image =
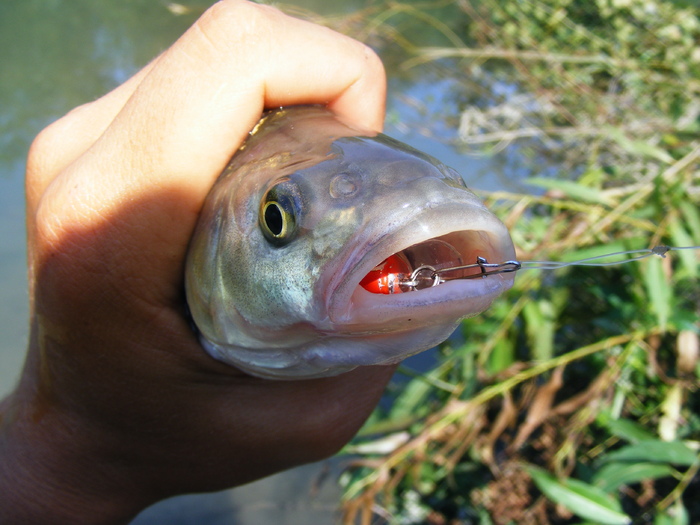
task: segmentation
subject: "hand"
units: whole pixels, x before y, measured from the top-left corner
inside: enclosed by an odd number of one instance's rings
[[[17,388],[0,406],[0,523],[122,523],[155,501],[179,493],[222,489],[330,455],[351,438],[376,404],[393,368],[369,367],[332,378],[303,381],[269,381],[252,378],[207,356],[192,333],[184,312],[183,263],[190,236],[209,188],[266,107],[320,102],[363,128],[381,130],[386,83],[381,62],[366,46],[321,27],[286,16],[274,9],[240,1],[223,1],[213,6],[180,40],[127,82],[95,102],[77,108],[42,132],[31,147],[27,171],[27,220],[30,270],[31,332],[27,361]]]

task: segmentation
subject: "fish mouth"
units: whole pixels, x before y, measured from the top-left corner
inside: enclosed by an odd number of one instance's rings
[[[482,242],[479,238],[481,232],[470,231],[454,232],[417,243],[391,255],[370,271],[359,283],[361,287],[372,293],[383,294],[408,293],[443,284],[448,280],[463,279],[472,279],[478,277],[487,277],[480,263],[485,264],[492,255],[492,250],[487,249],[487,243]]]
[[[406,228],[366,248],[364,254],[360,255],[343,280],[333,289],[328,306],[329,317],[336,327],[343,325],[348,332],[366,334],[410,330],[437,324],[456,324],[462,319],[479,314],[491,305],[494,299],[511,287],[514,281],[514,273],[485,273],[477,263],[480,258],[490,263],[502,263],[515,258],[515,252],[508,231],[500,221],[488,213],[481,217],[468,229],[437,231],[430,232],[438,235],[417,238],[416,232],[431,230],[427,228]],[[470,266],[450,273],[448,278],[437,280],[441,269]],[[428,272],[419,270],[428,267]]]

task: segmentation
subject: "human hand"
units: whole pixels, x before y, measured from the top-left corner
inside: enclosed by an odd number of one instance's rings
[[[354,434],[375,405],[393,370],[389,367],[366,367],[337,377],[304,381],[269,381],[252,378],[206,356],[186,319],[182,286],[185,252],[202,204],[210,186],[267,107],[320,102],[363,128],[381,130],[386,82],[380,61],[367,47],[327,29],[285,16],[276,10],[238,0],[215,4],[180,40],[124,84],[97,101],[77,108],[42,132],[31,148],[27,171],[27,221],[30,271],[31,327],[28,357],[17,390],[0,405],[0,523],[122,523],[155,501],[179,493],[223,489],[332,454]]]

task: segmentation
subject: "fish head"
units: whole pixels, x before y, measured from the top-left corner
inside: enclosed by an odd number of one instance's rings
[[[387,293],[383,267],[405,278],[422,265],[437,269],[470,264],[480,257],[495,263],[515,258],[508,230],[465,185],[460,175],[437,160],[384,135],[357,129],[321,107],[300,107],[275,111],[264,119],[218,179],[206,201],[190,247],[186,268],[186,291],[190,311],[204,347],[212,356],[257,376],[292,379],[335,375],[359,366],[394,363],[436,345],[448,337],[462,319],[481,313],[513,283],[513,274],[498,274],[479,279],[456,279],[423,289],[395,286]]]

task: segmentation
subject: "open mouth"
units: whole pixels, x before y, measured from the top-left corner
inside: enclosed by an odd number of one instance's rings
[[[512,286],[514,279],[513,269],[502,264],[515,257],[513,244],[504,225],[487,213],[474,214],[465,218],[446,209],[440,216],[450,218],[441,224],[413,216],[408,227],[396,229],[389,235],[359,246],[364,247],[345,259],[347,266],[335,271],[331,278],[328,308],[329,320],[337,330],[341,325],[349,333],[366,333],[454,325],[461,319],[478,314],[488,308],[495,298]],[[462,223],[464,229],[450,230],[447,222]],[[438,230],[434,236],[424,235],[431,230]]]
[[[412,292],[442,284],[448,280],[473,278],[485,275],[483,265],[478,264],[479,261],[500,263],[499,256],[495,251],[486,233],[475,230],[454,232],[417,243],[391,255],[372,269],[360,282],[361,287],[374,294],[391,294]]]

